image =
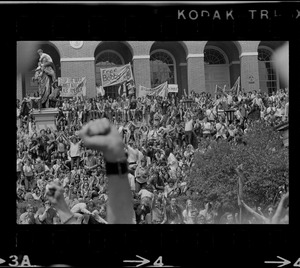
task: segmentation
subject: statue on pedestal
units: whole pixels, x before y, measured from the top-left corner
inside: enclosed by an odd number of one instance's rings
[[[37,81],[38,82],[39,90],[39,97],[34,99],[38,100],[39,105],[39,110],[42,108],[47,108],[51,107],[49,101],[51,100],[56,102],[57,98],[58,98],[59,92],[55,71],[55,67],[53,63],[52,59],[48,54],[44,53],[42,49],[40,49],[37,51],[40,56],[38,64],[38,66],[35,70],[35,74],[33,78],[32,77],[33,81]]]

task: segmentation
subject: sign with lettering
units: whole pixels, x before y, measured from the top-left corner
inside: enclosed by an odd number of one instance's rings
[[[101,80],[102,82],[102,87],[106,87],[124,83],[133,80],[133,76],[131,67],[130,62],[129,64],[123,65],[123,66],[100,69]]]
[[[139,97],[147,95],[150,96],[157,96],[166,97],[168,93],[168,86],[167,82],[164,82],[164,83],[154,88],[148,88],[140,85],[139,90]]]
[[[173,92],[178,93],[178,85],[176,84],[168,84],[168,93]]]
[[[80,78],[60,77],[58,79],[58,85],[62,87],[62,89],[60,95],[60,96],[65,97],[73,97],[82,95],[85,96],[86,94],[86,77]]]

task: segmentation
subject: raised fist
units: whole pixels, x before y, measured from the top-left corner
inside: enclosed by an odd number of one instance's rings
[[[109,162],[116,162],[120,160],[126,159],[122,138],[119,133],[115,126],[110,123],[107,118],[102,118],[104,119],[99,119],[94,121],[90,121],[87,125],[84,126],[80,132],[80,135],[83,140],[84,144],[89,148],[98,150],[103,152],[104,158]]]

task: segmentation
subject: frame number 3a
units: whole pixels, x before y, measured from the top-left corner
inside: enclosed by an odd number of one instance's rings
[[[25,255],[19,259],[23,259],[22,260],[20,264],[18,256],[14,255],[13,255],[9,257],[10,259],[10,263],[8,265],[12,267],[16,267],[20,266],[24,267],[29,266],[27,267],[31,266],[30,261],[28,255]]]

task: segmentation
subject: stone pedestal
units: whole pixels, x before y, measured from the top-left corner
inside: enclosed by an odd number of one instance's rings
[[[56,130],[55,122],[55,118],[58,113],[58,109],[56,108],[42,108],[41,111],[37,110],[35,110],[31,113],[34,117],[36,124],[36,128],[38,132],[42,129],[46,130],[48,127],[54,130]]]

